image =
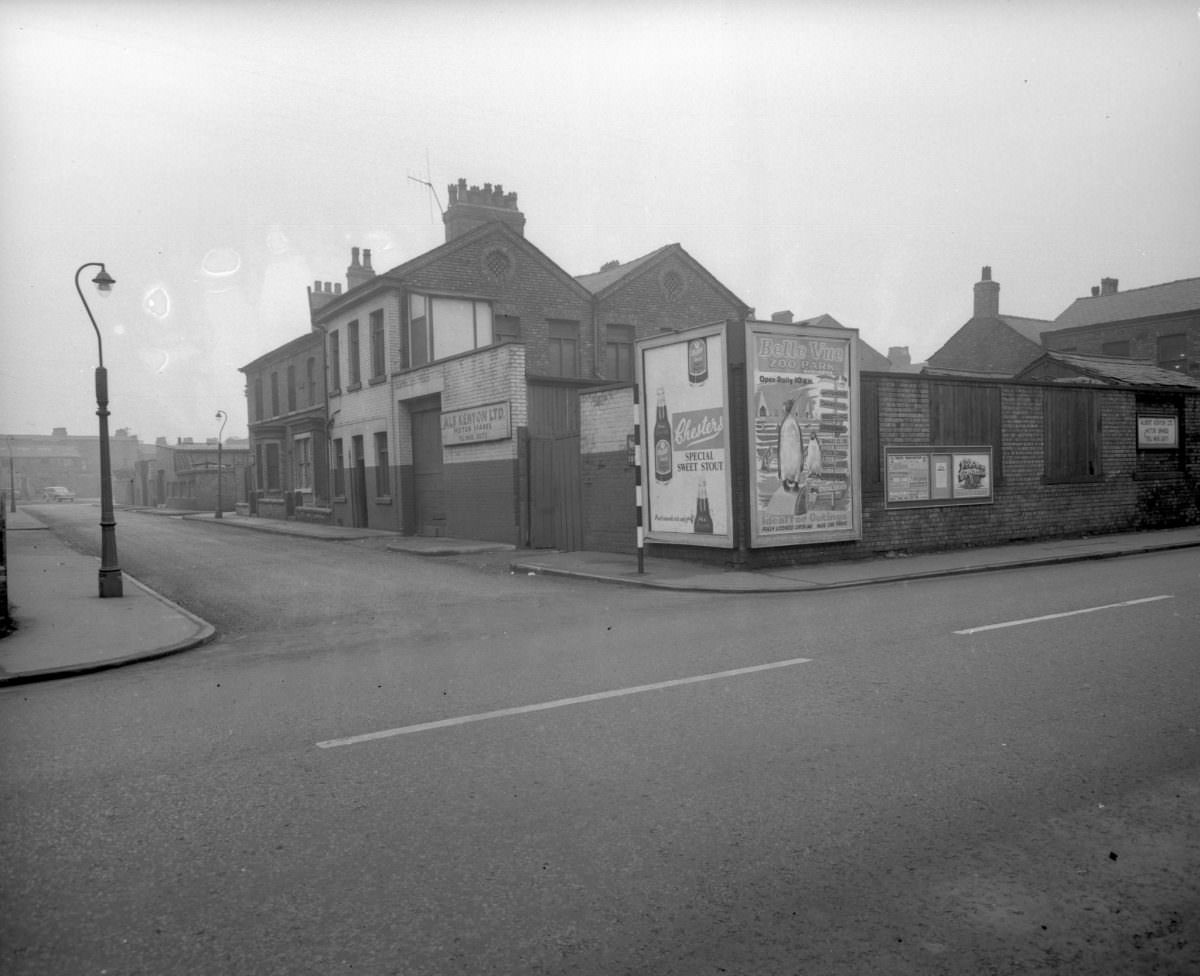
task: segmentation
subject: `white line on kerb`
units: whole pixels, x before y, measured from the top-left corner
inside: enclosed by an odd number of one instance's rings
[[[1159,601],[1173,598],[1173,595],[1158,595],[1105,605],[1022,619],[955,631],[955,635],[969,635],[981,632],[1035,623],[1077,615]]]
[[[684,685],[732,677],[808,663],[811,659],[797,658],[776,662],[607,691],[528,705],[506,708],[477,714],[451,718],[318,742],[316,747],[324,749],[358,744],[374,740],[540,711],[670,688]]]

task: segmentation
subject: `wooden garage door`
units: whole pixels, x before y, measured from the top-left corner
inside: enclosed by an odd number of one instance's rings
[[[413,467],[414,475],[414,495],[417,533],[423,535],[445,535],[446,515],[440,418],[440,409],[418,411],[412,414]]]

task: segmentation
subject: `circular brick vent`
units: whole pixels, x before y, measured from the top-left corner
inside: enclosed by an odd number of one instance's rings
[[[500,280],[505,278],[511,273],[513,266],[513,261],[507,251],[501,248],[493,248],[484,253],[483,260],[483,269],[488,276],[494,280]]]
[[[664,273],[661,279],[661,286],[664,294],[668,301],[674,301],[680,298],[683,294],[685,290],[685,282],[682,276],[678,271],[671,270]]]

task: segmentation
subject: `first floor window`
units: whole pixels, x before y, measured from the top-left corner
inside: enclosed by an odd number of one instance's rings
[[[633,376],[633,365],[634,331],[631,325],[610,324],[606,326],[605,345],[606,368],[605,377],[610,380],[631,380]]]
[[[1187,373],[1188,369],[1187,350],[1187,334],[1174,334],[1160,336],[1157,340],[1157,364],[1162,368]]]
[[[1044,417],[1044,475],[1047,483],[1064,483],[1095,480],[1102,476],[1101,439],[1101,418],[1097,395],[1091,390],[1069,389],[1046,389],[1045,394]]]
[[[313,483],[313,453],[311,436],[295,439],[295,487],[299,490],[311,491]]]
[[[550,375],[562,377],[578,377],[579,324],[577,321],[549,320],[549,362],[548,366]]]
[[[376,459],[376,496],[381,497],[386,497],[390,495],[390,480],[387,432],[377,432],[374,436],[374,443]]]
[[[493,344],[494,338],[491,304],[483,301],[409,294],[408,347],[408,366],[413,367]]]
[[[339,497],[345,495],[345,461],[343,440],[339,438],[334,440],[334,459],[335,465],[333,474],[334,480],[334,494]]]
[[[383,313],[380,309],[370,313],[370,339],[371,361],[371,377],[375,379],[383,377],[386,370]]]

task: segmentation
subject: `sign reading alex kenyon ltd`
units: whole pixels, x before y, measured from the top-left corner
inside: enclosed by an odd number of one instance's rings
[[[505,401],[468,408],[443,412],[441,416],[441,432],[443,446],[450,446],[508,439],[512,436],[510,402]]]

